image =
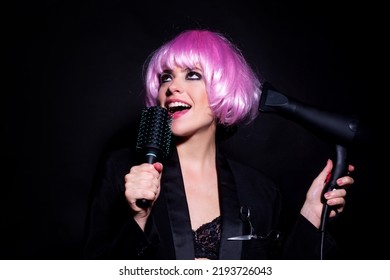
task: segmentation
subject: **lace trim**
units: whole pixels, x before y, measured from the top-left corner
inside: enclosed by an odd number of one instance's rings
[[[196,231],[192,230],[194,243],[195,253],[195,258],[205,258],[209,259],[214,260],[218,259],[219,254],[219,250],[221,235],[221,218],[220,216],[209,222],[199,227]]]

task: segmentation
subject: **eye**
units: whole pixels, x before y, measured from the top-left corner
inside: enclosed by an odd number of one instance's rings
[[[193,71],[189,71],[186,76],[187,79],[190,80],[200,80],[202,79],[202,75],[200,73]]]
[[[164,83],[168,82],[172,80],[172,75],[168,73],[162,73],[160,76],[159,81],[160,79],[160,83]]]

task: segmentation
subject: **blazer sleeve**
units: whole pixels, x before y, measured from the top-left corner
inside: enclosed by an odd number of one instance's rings
[[[86,225],[86,232],[83,253],[83,259],[146,259],[158,242],[159,238],[152,219],[148,220],[144,233],[134,220],[124,194],[124,177],[129,171],[132,163],[130,151],[124,150],[123,151],[111,153],[100,170],[92,191],[87,220]]]
[[[320,230],[313,225],[305,218],[300,214],[297,219],[288,236],[284,245],[283,256],[284,259],[309,260],[321,259],[321,255],[328,259],[335,254],[337,250],[337,246],[335,241],[327,231],[323,237]],[[324,239],[322,243],[322,238]]]

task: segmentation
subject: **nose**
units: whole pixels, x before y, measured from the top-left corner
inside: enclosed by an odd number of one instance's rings
[[[169,96],[175,94],[179,94],[183,92],[183,88],[179,81],[179,79],[175,78],[174,78],[168,87],[166,95]]]

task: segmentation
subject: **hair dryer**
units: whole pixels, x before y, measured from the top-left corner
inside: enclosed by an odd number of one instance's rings
[[[324,193],[337,187],[336,180],[346,174],[348,170],[347,155],[347,148],[354,140],[358,132],[359,121],[356,117],[348,116],[326,111],[321,109],[306,105],[296,100],[294,100],[273,89],[267,82],[263,87],[259,110],[261,112],[275,112],[304,126],[311,131],[320,135],[335,145],[336,150],[333,170],[331,176],[324,189]],[[322,213],[320,229],[323,234],[326,228],[327,218],[331,210],[323,200],[324,205]]]

